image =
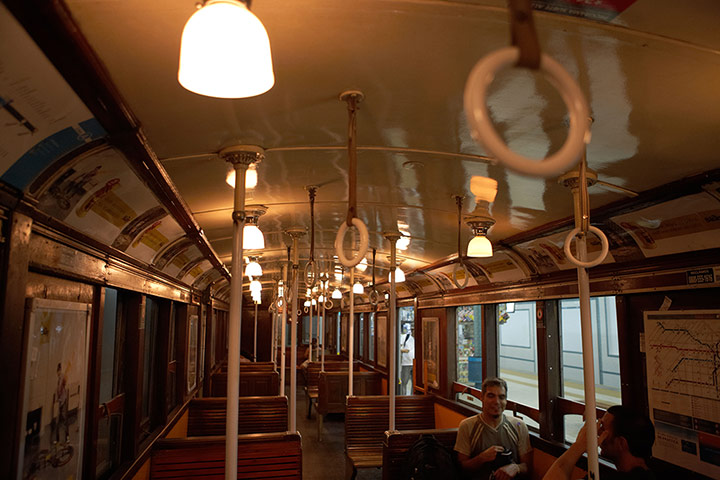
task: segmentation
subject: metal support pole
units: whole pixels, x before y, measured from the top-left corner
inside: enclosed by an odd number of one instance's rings
[[[298,238],[306,233],[304,230],[296,229],[287,232],[292,237],[293,243],[292,248],[293,252],[292,275],[292,307],[290,311],[291,315],[291,348],[290,371],[290,426],[289,431],[293,433],[297,432],[296,422],[297,398],[297,333],[298,289],[299,277],[298,242]]]
[[[321,304],[320,306],[319,295],[318,298],[316,308],[316,342],[317,340],[316,349],[316,361],[320,361],[321,354],[320,345],[320,312]],[[322,295],[322,293],[319,294]],[[324,296],[323,299],[324,301]]]
[[[355,267],[350,267],[350,302],[348,334],[348,364],[348,395],[353,397],[353,368],[354,346],[354,293],[352,287],[354,284],[354,277]]]
[[[325,304],[327,292],[324,292],[323,297],[324,295],[324,301],[322,307],[322,313],[320,329],[321,339],[321,371],[324,372],[325,346],[325,317],[326,313]]]
[[[594,366],[594,350],[592,334],[592,326],[589,284],[589,276],[586,268],[577,267],[579,297],[581,320],[581,331],[583,355],[583,367],[585,402],[585,421],[587,432],[587,447],[589,478],[599,480],[598,453]],[[576,238],[577,255],[580,261],[587,261],[587,252],[586,235],[582,234]],[[573,188],[573,195],[576,212],[575,219],[576,227],[581,227],[582,219],[582,213],[578,214],[580,209],[580,194],[577,188]]]
[[[390,301],[388,317],[389,321],[388,331],[389,329],[389,368],[388,387],[390,400],[389,411],[389,431],[395,432],[395,414],[396,392],[398,380],[397,378],[396,357],[396,333],[397,329],[396,320],[396,281],[395,277],[396,261],[396,243],[399,239],[400,235],[396,233],[388,233],[384,236],[390,243],[391,250],[390,261]]]
[[[257,325],[258,307],[258,303],[254,302],[255,306],[254,327],[254,334],[253,355],[253,361],[257,363]]]
[[[228,364],[226,418],[225,480],[237,480],[239,384],[240,342],[240,328],[242,312],[243,252],[243,230],[245,218],[245,177],[248,166],[262,159],[264,155],[259,147],[231,147],[220,152],[220,156],[233,164],[236,175],[236,185],[234,190],[233,223],[233,243],[231,273],[231,293],[228,332]]]
[[[288,266],[287,264],[283,266],[283,294],[281,297],[283,301],[282,313],[280,321],[281,321],[281,346],[280,350],[281,362],[279,395],[281,396],[285,395],[285,382],[286,360],[286,335],[287,315],[289,306],[286,300],[285,289],[288,289],[287,280],[287,272]]]

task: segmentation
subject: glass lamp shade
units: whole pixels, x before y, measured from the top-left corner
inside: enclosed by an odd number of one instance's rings
[[[355,267],[358,271],[362,272],[366,271],[368,267],[368,263],[366,258],[363,258]]]
[[[310,300],[305,300],[304,305],[304,307],[308,307],[312,305],[311,304]]]
[[[356,282],[353,286],[352,290],[354,294],[360,294],[364,293],[364,290],[362,285],[360,282]]]
[[[483,235],[479,235],[472,238],[469,243],[467,249],[467,256],[472,257],[491,257],[493,254],[492,244],[487,237]]]
[[[182,33],[178,77],[179,83],[188,90],[203,95],[220,98],[243,98],[259,95],[269,90],[274,84],[274,78],[269,40],[266,30],[258,18],[248,10],[244,3],[233,0],[211,0],[193,14],[187,22]]]
[[[342,297],[342,293],[338,288],[334,288],[336,289],[332,292],[331,298],[336,299],[341,299]]]
[[[396,267],[395,272],[395,282],[397,283],[401,283],[405,281],[405,277],[404,272],[399,268],[401,267]],[[391,282],[391,274],[389,274],[388,277],[388,282]]]
[[[246,171],[245,184],[246,189],[254,189],[257,185],[258,177],[256,167],[255,169],[255,164],[251,164]],[[234,167],[230,164],[228,170],[226,177],[226,183],[230,186],[234,188],[236,183],[236,173]]]
[[[403,250],[403,251],[408,249],[411,241],[410,237],[403,235],[396,243],[396,248],[399,250]]]
[[[321,294],[318,298],[318,301],[319,303],[323,303],[325,301],[325,297],[322,295]]]
[[[243,231],[243,249],[248,250],[264,249],[265,247],[264,237],[257,225],[245,225]]]
[[[262,289],[262,286],[260,282],[256,280],[254,280],[250,282],[250,291],[254,293],[255,292],[260,293]]]
[[[263,273],[261,265],[255,261],[252,261],[246,266],[245,275],[249,278],[262,276]]]
[[[314,306],[318,303],[317,302],[316,299],[312,298],[314,299],[311,299],[311,305]]]

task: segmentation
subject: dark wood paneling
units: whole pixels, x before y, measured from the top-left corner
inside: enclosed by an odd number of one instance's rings
[[[498,316],[496,304],[486,304],[483,309],[482,328],[482,363],[483,379],[489,377],[497,377],[499,372],[498,367],[498,341],[497,318]]]
[[[94,299],[92,306],[92,316],[90,334],[90,349],[88,361],[88,379],[85,402],[87,415],[84,440],[85,452],[83,460],[83,478],[93,478],[96,472],[97,454],[97,439],[99,416],[98,412],[100,383],[101,383],[101,369],[103,329],[103,317],[105,298],[105,289],[99,286],[93,287]]]
[[[0,397],[0,424],[4,426],[0,431],[0,478],[14,478],[17,466],[20,425],[21,421],[23,381],[22,382],[23,349],[25,342],[25,288],[28,270],[30,233],[33,221],[28,217],[15,213],[10,219],[10,227],[6,234],[7,247],[3,263],[8,267],[0,273],[2,308],[0,319],[0,336],[2,343],[0,350],[0,375],[2,376],[4,393]]]
[[[541,436],[560,442],[564,441],[563,423],[562,418],[558,413],[558,398],[562,392],[560,337],[558,306],[558,300],[536,301],[537,338],[538,358],[538,387],[540,419],[540,428]]]

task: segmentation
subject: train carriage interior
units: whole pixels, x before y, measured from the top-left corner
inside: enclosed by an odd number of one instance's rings
[[[574,442],[585,417],[622,403],[652,419],[656,433],[652,464],[658,478],[720,478],[720,37],[720,3],[714,1],[626,0],[357,0],[247,0],[2,0],[0,14],[0,358],[5,393],[0,398],[0,477],[11,479],[149,479],[180,475],[213,478],[236,478],[395,478],[409,444],[403,432],[431,428],[441,441],[454,438],[460,421],[482,411],[481,383],[495,375],[507,381],[507,414],[521,417],[530,429],[535,480]],[[577,472],[613,473],[612,461],[589,457],[577,463]],[[216,7],[227,9],[212,27],[191,38],[193,23]],[[264,62],[246,53],[264,45]],[[238,392],[241,406],[224,401]]]

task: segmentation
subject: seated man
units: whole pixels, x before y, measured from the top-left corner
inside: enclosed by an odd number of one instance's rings
[[[491,478],[501,480],[524,477],[529,478],[532,461],[532,453],[527,426],[521,419],[503,415],[507,402],[507,383],[501,379],[492,377],[483,380],[481,399],[483,405],[481,414],[463,420],[460,424],[454,449],[458,452],[458,459],[463,469],[472,480],[487,480]]]
[[[656,477],[648,467],[647,462],[651,455],[655,436],[654,426],[647,416],[638,414],[626,407],[617,405],[609,408],[603,417],[598,423],[598,444],[601,449],[601,454],[611,460],[616,466],[618,473],[610,478],[616,479],[639,480],[654,480]],[[586,452],[587,440],[586,427],[582,426],[575,443],[560,457],[553,464],[544,476],[542,480],[569,480],[574,467],[579,458]]]

